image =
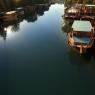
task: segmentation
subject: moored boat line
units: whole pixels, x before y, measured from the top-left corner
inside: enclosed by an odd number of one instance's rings
[[[76,5],[69,7],[65,8],[65,13],[62,17],[64,18],[62,19],[69,20],[73,20],[73,24],[71,26],[72,29],[71,30],[69,33],[69,37],[68,42],[70,46],[71,47],[76,51],[80,53],[81,54],[82,54],[86,53],[87,49],[92,48],[94,43],[95,37],[95,22],[94,24],[95,16],[95,5],[90,5],[76,4]]]
[[[95,5],[85,5],[81,4],[77,4],[74,6],[69,7],[71,8],[66,8],[65,11],[65,15],[63,17],[66,19],[84,19],[91,20],[89,19],[94,20],[95,20]]]

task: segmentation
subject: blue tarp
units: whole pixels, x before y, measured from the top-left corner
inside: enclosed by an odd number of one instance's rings
[[[74,42],[77,43],[89,44],[90,40],[90,38],[88,37],[74,37]]]

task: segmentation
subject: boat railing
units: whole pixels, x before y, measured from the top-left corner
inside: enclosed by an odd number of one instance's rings
[[[74,47],[78,47],[81,48],[79,47],[87,48],[91,48],[93,44],[94,43],[84,44],[80,43],[78,44],[74,44]]]

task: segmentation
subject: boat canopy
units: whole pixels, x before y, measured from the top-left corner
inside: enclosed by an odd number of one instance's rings
[[[90,39],[89,37],[74,37],[74,42],[76,43],[89,44],[91,40]]]
[[[87,7],[95,7],[95,5],[84,5]]]
[[[72,7],[72,9],[71,7],[68,11],[68,13],[77,13],[78,11],[78,9]]]
[[[83,21],[75,20],[72,26],[74,32],[91,32],[93,27],[92,26],[90,22],[91,21]]]
[[[10,11],[5,13],[8,15],[10,15],[16,13],[16,11]]]
[[[83,7],[81,6],[91,7],[95,7],[95,4],[84,4],[86,5],[82,4],[76,4],[76,8],[78,6]]]

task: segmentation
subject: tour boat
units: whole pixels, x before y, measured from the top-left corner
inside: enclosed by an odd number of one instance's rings
[[[78,8],[70,7],[72,8],[70,8],[65,11],[64,18],[67,19],[80,19],[80,16]]]
[[[76,5],[69,8],[66,8],[65,11],[64,18],[67,19],[76,19],[89,20],[95,20],[95,5],[79,4],[76,4]]]
[[[87,49],[92,47],[94,42],[94,36],[93,38],[94,32],[94,30],[90,22],[91,21],[84,21],[76,20],[73,22],[72,29],[69,34],[69,44],[70,46],[78,51],[79,51],[80,54],[84,54],[87,50]]]

